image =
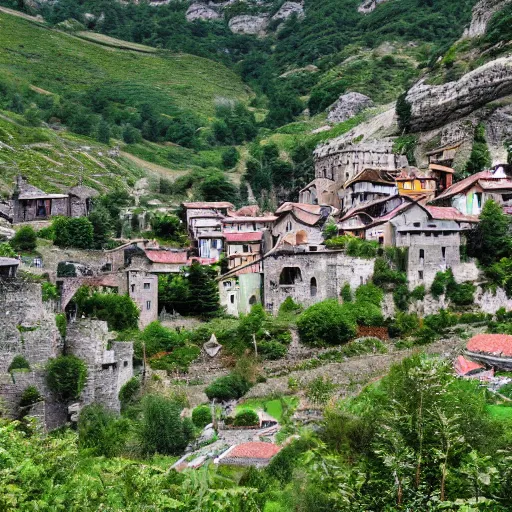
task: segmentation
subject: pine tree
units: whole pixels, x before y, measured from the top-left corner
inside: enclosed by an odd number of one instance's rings
[[[211,267],[201,265],[195,261],[190,268],[188,277],[190,294],[189,297],[189,308],[190,312],[209,317],[216,315],[220,311],[218,285],[215,279],[218,273]]]

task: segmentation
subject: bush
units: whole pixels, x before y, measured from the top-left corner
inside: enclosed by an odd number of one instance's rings
[[[168,455],[176,455],[181,454],[192,437],[193,431],[193,426],[188,419],[182,420],[180,416],[181,412],[180,406],[173,401],[158,395],[147,395],[143,401],[143,414],[140,429],[139,436],[142,452],[146,454],[158,453]]]
[[[322,376],[318,376],[307,385],[306,394],[307,398],[312,402],[316,404],[324,404],[328,402],[332,395],[336,387],[329,378],[325,378]]]
[[[387,260],[379,256],[375,261],[374,267],[373,282],[377,287],[391,289],[401,284],[406,284],[407,278],[405,273],[397,270],[392,269]]]
[[[8,242],[3,242],[1,243],[0,244],[0,257],[15,258],[18,256],[12,247]]]
[[[90,449],[93,455],[99,456],[112,457],[118,456],[122,451],[125,445],[130,426],[129,421],[124,418],[119,418],[112,412],[106,410],[102,405],[97,404],[93,404],[84,407],[80,412],[78,424],[78,444],[81,449]]]
[[[351,288],[349,283],[345,283],[341,289],[341,294],[340,294],[344,303],[348,302],[352,302],[352,293]]]
[[[63,262],[59,262],[57,266],[57,277],[76,277],[76,268],[74,264],[70,263]]]
[[[396,287],[393,293],[393,297],[394,303],[396,307],[399,311],[407,311],[409,303],[409,292],[408,288],[406,284],[401,284]]]
[[[138,308],[128,295],[119,295],[115,293],[104,293],[94,292],[91,296],[87,297],[81,305],[81,312],[91,317],[95,317],[108,323],[109,329],[119,331],[133,329],[137,329],[140,312]]]
[[[49,282],[43,282],[42,285],[42,298],[43,302],[46,302],[52,300],[57,300],[59,296],[58,290],[56,286]]]
[[[86,383],[87,371],[87,367],[83,361],[75,356],[70,355],[68,356],[60,356],[55,359],[51,359],[48,363],[46,369],[47,374],[46,379],[48,386],[57,396],[63,402],[78,399]]]
[[[432,295],[437,300],[441,295],[445,293],[446,280],[446,276],[444,272],[437,272],[432,283],[430,291]]]
[[[292,298],[289,295],[283,302],[279,308],[279,314],[295,313],[299,313],[303,310],[302,306],[294,302]]]
[[[206,394],[210,400],[216,399],[220,401],[224,401],[241,398],[251,387],[250,383],[246,379],[236,374],[232,373],[228,375],[218,378],[205,389]]]
[[[55,319],[56,321],[56,325],[59,331],[60,335],[62,339],[65,339],[67,332],[67,319],[65,314],[60,313],[56,315]]]
[[[439,313],[426,316],[424,320],[424,325],[429,328],[436,333],[441,334],[446,329],[456,324],[458,320],[456,316],[451,314],[442,308]]]
[[[234,167],[238,163],[240,156],[238,150],[234,147],[230,147],[224,151],[221,156],[222,160],[222,164],[225,169],[230,169]]]
[[[420,301],[423,300],[426,294],[426,290],[424,285],[420,285],[416,287],[415,287],[410,294],[410,297],[414,300]]]
[[[94,229],[92,224],[86,217],[76,217],[72,218],[66,217],[58,217],[53,220],[52,227],[55,234],[54,243],[60,247],[71,247],[83,249],[89,249],[93,247],[94,237]]]
[[[30,370],[30,366],[28,362],[24,357],[20,355],[16,355],[13,359],[11,363],[8,368],[9,373],[16,370]]]
[[[258,353],[266,359],[271,360],[276,360],[280,359],[285,356],[287,352],[287,348],[280,343],[276,341],[262,341],[257,344],[258,346]]]
[[[20,408],[29,407],[37,403],[42,400],[42,398],[39,392],[35,386],[28,386],[23,392],[20,401],[19,406]]]
[[[236,414],[233,423],[234,426],[259,426],[259,416],[254,410],[250,409],[244,409]]]
[[[139,378],[133,377],[125,383],[121,388],[119,392],[119,399],[121,403],[121,410],[123,410],[130,405],[136,402],[138,396],[141,388],[141,384]]]
[[[10,243],[16,251],[25,252],[32,252],[36,249],[37,245],[37,236],[35,230],[30,226],[23,226],[18,230],[13,238]]]
[[[202,405],[195,408],[192,412],[192,421],[195,426],[202,429],[207,425],[212,422],[212,416],[211,407],[208,405]]]
[[[194,345],[189,345],[173,349],[171,353],[160,356],[156,356],[150,360],[151,368],[160,370],[173,371],[178,370],[184,372],[188,371],[189,366],[200,354],[200,349]]]
[[[358,287],[356,291],[356,301],[371,303],[380,308],[384,295],[383,291],[373,283],[368,283]]]
[[[358,325],[365,326],[383,326],[384,320],[380,306],[377,306],[371,302],[356,301],[355,303],[345,303],[341,306],[341,310],[345,316]]]
[[[356,333],[356,328],[355,321],[346,315],[346,309],[339,305],[336,300],[326,300],[326,301],[315,304],[302,313],[297,320],[297,324],[301,340],[305,343],[313,345],[336,344],[340,344],[345,342],[354,337]]]

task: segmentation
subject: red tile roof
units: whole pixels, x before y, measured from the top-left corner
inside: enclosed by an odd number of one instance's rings
[[[319,215],[322,207],[319,205],[314,205],[303,203],[299,203],[285,202],[276,210],[276,214],[290,211],[298,209],[306,212]]]
[[[258,442],[247,442],[239,445],[229,452],[228,458],[239,458],[262,459],[266,460],[270,459],[278,453],[282,448],[272,443]]]
[[[466,178],[454,184],[447,189],[441,194],[435,198],[437,202],[437,200],[447,198],[462,192],[473,185],[479,180],[483,178],[492,178],[493,174],[489,171],[482,171]]]
[[[464,356],[460,355],[457,359],[454,366],[456,371],[459,375],[466,375],[471,372],[478,369],[484,369],[485,367],[478,363],[468,360]]]
[[[146,250],[145,253],[149,260],[155,263],[176,264],[187,264],[187,252],[185,251],[176,252],[164,250]]]
[[[256,222],[273,222],[278,218],[274,216],[255,217],[249,216],[229,216],[222,221],[225,223],[233,223]]]
[[[512,180],[508,179],[499,179],[497,180],[479,180],[478,183],[482,188],[484,190],[508,190],[512,189]]]
[[[433,219],[438,220],[451,220],[465,222],[478,222],[478,216],[474,215],[463,215],[460,211],[453,207],[425,206],[425,209],[431,214]]]
[[[230,209],[234,209],[234,205],[229,202],[187,202],[182,205],[188,209],[223,209],[225,208]]]
[[[246,232],[228,233],[224,233],[225,240],[229,243],[232,242],[257,242],[261,241],[262,237],[262,232],[258,231],[259,232]]]
[[[471,352],[482,352],[495,355],[508,356],[512,356],[512,335],[498,334],[478,334],[469,340],[467,346],[467,350]]]

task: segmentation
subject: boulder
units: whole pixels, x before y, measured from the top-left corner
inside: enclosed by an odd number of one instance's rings
[[[210,7],[204,4],[198,3],[192,3],[189,7],[186,13],[186,17],[187,21],[204,20],[215,20],[220,19],[220,15],[217,11]]]
[[[374,105],[372,100],[368,97],[358,92],[350,92],[339,97],[339,99],[332,105],[328,109],[328,121],[331,123],[341,123],[353,117],[363,110]]]
[[[388,0],[364,0],[358,8],[358,12],[365,14],[372,12],[377,6],[377,5],[386,1]]]
[[[262,15],[258,16],[254,15],[242,15],[233,17],[229,22],[228,25],[231,31],[236,34],[259,35],[264,35],[269,21],[267,15]]]
[[[278,11],[272,18],[272,20],[279,20],[283,21],[295,14],[300,18],[304,17],[304,10],[302,4],[296,2],[292,2],[286,1],[281,7]]]

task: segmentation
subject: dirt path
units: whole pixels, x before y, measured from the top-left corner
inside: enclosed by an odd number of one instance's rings
[[[168,169],[170,168],[165,167],[149,162],[124,151],[121,151],[120,154],[123,157],[131,161],[148,172],[152,173],[156,173],[161,175],[171,180],[177,179],[179,177],[187,173],[187,171]]]
[[[25,19],[25,20],[40,24],[44,24],[46,23],[42,17],[40,16],[31,16],[22,12],[0,6],[0,12],[2,12]]]

